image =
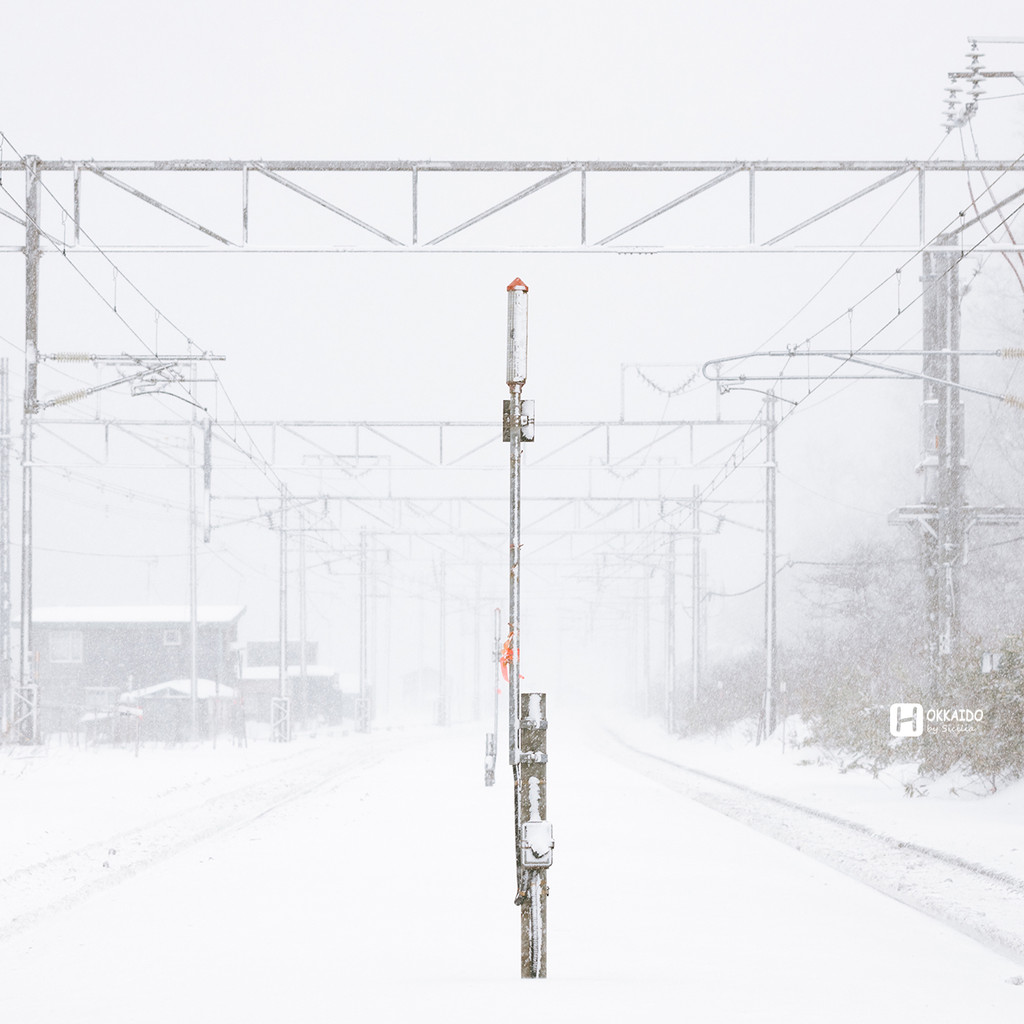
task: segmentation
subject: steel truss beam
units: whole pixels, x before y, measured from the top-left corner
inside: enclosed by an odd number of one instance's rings
[[[374,421],[260,420],[216,421],[213,429],[182,419],[72,419],[41,416],[36,425],[80,457],[74,466],[59,455],[38,465],[41,470],[161,470],[168,464],[188,468],[177,448],[165,442],[168,432],[205,430],[210,440],[208,478],[217,489],[203,493],[209,527],[220,529],[273,516],[280,503],[280,491],[225,490],[225,474],[257,470],[232,460],[232,436],[242,431],[268,456],[264,468],[287,481],[289,508],[322,506],[330,525],[303,530],[343,535],[358,527],[398,537],[408,533],[413,519],[417,537],[489,538],[504,521],[504,481],[487,472],[501,451],[499,424],[489,421]],[[692,536],[682,525],[701,501],[705,534],[716,534],[726,525],[758,530],[744,519],[740,506],[762,507],[761,499],[701,498],[690,489],[684,494],[677,475],[701,469],[715,453],[695,452],[696,436],[742,433],[764,425],[761,420],[620,420],[563,420],[544,425],[550,445],[534,445],[530,465],[548,470],[547,481],[532,486],[530,534],[539,539]],[[232,503],[254,505],[262,511],[235,520],[225,513]],[[140,447],[140,462],[116,456],[125,445]],[[616,471],[629,470],[629,493],[622,493],[623,481]]]
[[[43,251],[95,252],[82,224],[104,240],[104,251],[475,252],[914,252],[933,243],[935,234],[961,231],[951,249],[969,245],[977,251],[1024,251],[1014,240],[991,236],[983,219],[996,210],[980,175],[1009,175],[1001,196],[1021,188],[1024,169],[1019,160],[729,161],[440,161],[224,160],[174,159],[161,161],[37,160],[41,178],[53,196],[70,196],[61,210],[43,213]],[[313,244],[296,235],[254,241],[252,229],[265,230],[251,205],[250,182],[253,176],[301,199],[341,228],[334,241]],[[162,244],[108,243],[128,227],[96,201],[113,188],[157,210],[195,234],[195,243]],[[887,189],[914,206],[894,243],[851,242],[834,215]],[[218,229],[177,207],[185,201],[175,191],[173,178],[205,176],[236,179],[238,202],[216,219],[236,223],[236,230]],[[559,238],[508,244],[508,229],[497,215],[512,208],[528,214],[531,197],[555,187],[568,215]],[[711,197],[721,201],[732,226],[732,238],[719,220],[714,238],[704,237],[689,221],[665,216],[680,209],[699,213]],[[809,178],[836,177],[841,182],[794,223],[786,212],[794,197],[808,194]],[[464,193],[467,178],[480,182],[482,193],[509,191],[502,198],[456,213],[462,202],[443,184],[455,177]],[[966,186],[972,175],[987,211],[968,219],[972,204]],[[351,185],[356,176],[390,195],[369,200]],[[0,162],[0,172],[17,173],[36,157]],[[952,181],[957,200],[925,200]],[[0,207],[0,215],[21,225],[25,211]],[[806,230],[818,224],[830,227],[828,238],[809,238]],[[92,179],[90,206],[86,212],[84,180]],[[73,225],[71,239],[57,222],[61,215]],[[637,232],[658,221],[657,237]],[[6,245],[0,251],[22,252],[22,245]],[[404,224],[404,229],[384,229],[379,223]],[[423,224],[431,224],[427,240],[420,239]],[[671,196],[652,203],[652,191]],[[346,194],[345,206],[330,197]],[[509,178],[521,180],[509,189]]]
[[[224,451],[239,448],[233,438],[242,432],[264,456],[267,466],[280,471],[338,473],[359,479],[375,472],[449,471],[478,473],[483,470],[505,471],[499,460],[501,429],[497,421],[412,421],[216,420],[210,438]],[[721,431],[741,433],[764,427],[761,420],[722,419],[692,420],[623,419],[544,421],[544,434],[556,437],[552,444],[534,444],[530,466],[555,472],[609,470],[633,473],[640,466],[655,472],[708,469],[719,450],[712,445],[698,446],[698,438],[715,427],[714,434],[721,438]],[[150,432],[196,428],[183,419],[73,419],[48,416],[37,419],[36,428],[50,433],[95,464],[115,469],[107,460],[112,431],[132,437],[144,444],[157,443]],[[103,457],[92,456],[63,438],[74,429],[103,428]],[[646,458],[654,450],[668,451],[671,457]],[[223,467],[231,459],[215,460]]]

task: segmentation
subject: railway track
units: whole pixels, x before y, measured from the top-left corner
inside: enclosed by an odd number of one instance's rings
[[[1024,880],[946,852],[880,832],[862,824],[785,799],[635,747],[611,729],[606,732],[605,752],[638,772],[703,805],[790,846],[955,929],[1024,966]]]
[[[390,748],[405,741],[381,739],[371,747],[325,750],[297,763],[290,758],[268,765],[215,794],[196,793],[187,805],[134,827],[114,830],[95,840],[12,870],[0,879],[0,942],[53,915],[69,910],[99,891],[115,886],[147,868],[221,834],[238,829],[313,792],[341,784],[382,759]]]

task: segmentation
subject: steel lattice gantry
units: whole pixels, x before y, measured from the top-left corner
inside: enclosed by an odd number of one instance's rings
[[[1014,240],[988,236],[986,209],[1024,193],[1024,169],[1018,160],[724,161],[163,160],[25,159],[0,163],[2,174],[24,173],[30,162],[52,202],[43,205],[41,246],[46,250],[87,252],[100,237],[105,251],[347,251],[364,252],[541,251],[564,252],[707,252],[910,251],[938,246],[937,236],[954,234],[968,207],[966,183],[973,187],[980,223],[954,238],[953,248],[969,246],[985,251],[1021,251]],[[334,226],[310,241],[294,224],[269,227],[266,198],[290,196]],[[162,239],[132,237],[130,209],[156,209],[181,232]],[[862,213],[874,199],[903,210],[886,237],[864,238]],[[26,211],[9,192],[0,202],[0,218],[25,229]],[[500,215],[510,210],[526,218],[541,200],[548,204],[523,233]],[[0,237],[0,251],[22,251],[24,242]]]

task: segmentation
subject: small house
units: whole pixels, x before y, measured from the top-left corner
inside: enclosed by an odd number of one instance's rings
[[[74,731],[85,715],[95,717],[116,709],[121,694],[191,677],[191,618],[189,606],[125,606],[121,607],[40,607],[33,611],[34,680],[38,685],[41,732]],[[242,606],[199,606],[197,615],[196,674],[219,687],[232,687],[237,679],[238,624],[245,610]]]

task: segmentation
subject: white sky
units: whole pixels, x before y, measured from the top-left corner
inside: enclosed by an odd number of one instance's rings
[[[8,7],[4,17],[4,131],[24,151],[48,156],[145,157],[618,158],[713,158],[922,156],[937,143],[946,72],[961,68],[967,36],[1014,36],[1019,9],[1012,2],[864,2],[853,6],[808,2],[688,4],[647,0],[499,4],[369,2],[234,3],[217,0],[148,4],[103,0],[87,5],[42,0]]]

